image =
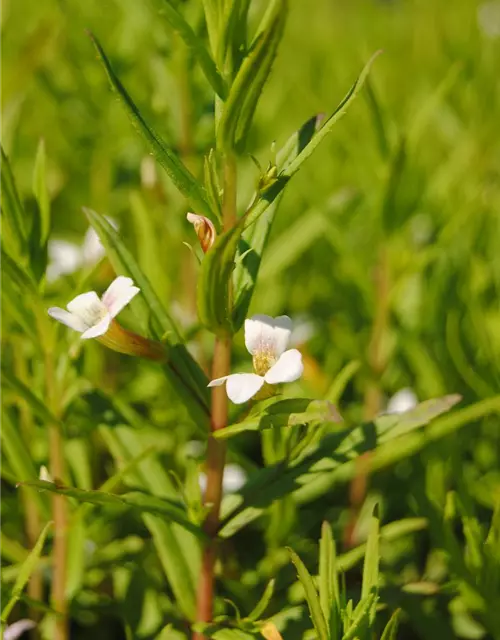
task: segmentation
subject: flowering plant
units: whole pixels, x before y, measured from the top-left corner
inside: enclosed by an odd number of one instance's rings
[[[496,465],[491,446],[474,453],[490,474],[484,479],[466,465],[450,481],[432,456],[422,464],[417,454],[427,445],[467,424],[485,419],[500,410],[496,396],[439,419],[461,399],[456,393],[418,403],[431,386],[442,390],[449,379],[433,366],[414,318],[423,288],[410,277],[397,287],[391,284],[409,259],[395,233],[408,208],[398,189],[405,178],[407,151],[431,109],[392,148],[375,85],[369,85],[368,102],[373,115],[378,143],[385,161],[376,181],[386,180],[381,193],[346,187],[320,210],[301,211],[306,198],[297,198],[284,212],[281,198],[307,160],[334,130],[364,86],[374,55],[331,114],[313,115],[278,146],[271,131],[250,132],[281,45],[288,12],[287,0],[206,0],[202,3],[161,0],[161,19],[147,21],[146,50],[139,68],[126,52],[140,50],[138,35],[151,7],[129,2],[109,47],[119,43],[111,59],[91,33],[88,58],[71,71],[92,100],[69,100],[72,73],[49,74],[34,60],[41,86],[54,88],[59,122],[73,121],[84,161],[52,159],[41,142],[35,162],[31,195],[24,175],[17,186],[8,156],[2,161],[2,259],[5,326],[3,376],[5,407],[2,424],[2,479],[6,486],[4,546],[7,565],[1,625],[6,639],[33,629],[45,640],[112,636],[115,622],[120,636],[148,640],[280,638],[316,637],[320,640],[395,638],[400,605],[424,622],[451,602],[469,637],[497,629],[499,519],[495,514],[486,535],[471,513],[472,495],[448,493],[448,482],[470,484],[474,497],[483,484],[493,487],[480,509],[493,508]],[[467,353],[461,349],[460,315],[446,314],[445,341],[456,348],[451,380],[464,377],[474,391],[492,388],[496,380],[493,360],[484,379],[467,366]],[[53,237],[67,207],[67,184],[75,185],[70,201],[108,207],[118,220],[84,207],[86,239],[79,245]],[[439,571],[429,571],[420,560],[404,559],[409,540],[428,527],[437,538]],[[126,166],[113,138],[115,127],[128,137],[105,90],[105,77],[143,143],[125,141]],[[168,108],[179,117],[166,140],[137,106],[151,97],[153,114]],[[483,257],[464,289],[487,297],[498,283],[486,281]],[[403,229],[421,249],[435,230],[424,222]],[[347,162],[349,147],[341,136],[325,161]],[[390,397],[409,375],[409,360],[425,381]],[[373,155],[364,151],[353,184],[371,168]],[[9,122],[17,120],[24,93],[6,109]],[[429,105],[436,105],[454,85],[451,74]],[[405,363],[388,363],[389,349],[404,350]],[[371,475],[403,461],[389,478],[383,472],[372,487]],[[307,319],[294,342],[291,330],[300,313]],[[267,156],[256,171],[249,161],[250,151]],[[459,569],[446,575],[443,547]],[[395,340],[393,323],[405,328],[408,342]],[[487,338],[480,351],[483,364],[494,349]],[[398,522],[393,513],[408,502],[410,512]],[[420,261],[428,268],[437,253],[434,246]],[[85,166],[84,181],[64,174]],[[316,244],[326,267],[318,274]],[[479,321],[476,308],[471,304],[470,326]],[[317,283],[323,282],[329,295],[316,295]],[[458,457],[446,453],[444,464],[456,465]],[[137,84],[126,74],[145,71]],[[77,41],[67,39],[70,61]],[[328,166],[324,174],[329,189],[333,170]],[[457,535],[454,519],[460,521],[465,535]],[[433,122],[448,122],[448,110]],[[269,153],[257,146],[267,138]],[[390,554],[379,542],[390,539]],[[387,483],[397,499],[388,501]],[[168,56],[168,74],[159,58]]]

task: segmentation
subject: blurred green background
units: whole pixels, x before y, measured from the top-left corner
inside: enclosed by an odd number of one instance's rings
[[[351,375],[340,400],[340,410],[349,424],[378,414],[398,390],[409,389],[420,400],[458,392],[466,405],[498,394],[500,375],[500,3],[466,0],[306,1],[290,1],[290,14],[276,63],[258,108],[251,137],[251,152],[264,168],[273,158],[272,141],[280,145],[309,117],[335,108],[372,52],[382,48],[365,89],[347,115],[287,189],[276,219],[251,310],[258,313],[291,315],[306,362],[305,378],[294,387],[312,397],[323,397],[344,366],[351,366]],[[119,77],[141,110],[196,174],[201,171],[203,156],[213,144],[213,101],[207,82],[163,16],[161,0],[58,1],[4,0],[2,22],[2,138],[27,212],[36,210],[31,181],[39,139],[45,140],[52,215],[47,305],[67,302],[85,273],[87,288],[104,289],[114,274],[104,259],[95,270],[96,242],[80,253],[88,225],[81,208],[85,205],[111,218],[166,304],[178,319],[202,365],[209,361],[213,342],[197,327],[195,297],[197,263],[184,243],[196,244],[195,234],[185,219],[186,205],[149,154],[112,93],[85,29],[97,34]],[[498,418],[484,419],[370,479],[363,505],[352,506],[348,486],[300,507],[287,503],[268,529],[256,524],[239,533],[227,553],[224,593],[246,611],[271,575],[281,576],[275,610],[293,606],[292,572],[281,554],[286,543],[314,561],[320,522],[324,517],[335,523],[337,539],[346,542],[353,509],[361,514],[378,497],[385,522],[416,516],[431,518],[432,508],[444,508],[447,490],[456,489],[485,532],[500,491],[500,434]],[[500,632],[479,625],[463,591],[451,596],[453,580],[468,580],[446,558],[437,527],[388,546],[383,553],[385,603],[403,608],[402,638],[500,637]],[[152,365],[131,362],[92,344],[77,361],[75,378],[129,403],[144,423],[136,448],[160,442],[163,464],[183,475],[186,446],[197,437]],[[163,599],[163,579],[152,563],[150,540],[137,523],[114,523],[104,518],[83,536],[87,543],[108,548],[117,538],[137,541],[117,554],[143,566],[148,578],[130,612],[133,637],[157,638],[161,623],[151,612],[159,600],[165,616],[177,620]],[[115,564],[112,555],[79,568],[74,637],[121,638],[118,620],[123,613],[102,587]],[[93,425],[86,413],[70,425],[67,451],[72,485],[94,489],[110,475],[116,458],[96,424],[106,424],[105,409],[92,404]],[[28,342],[6,306],[3,333],[6,360],[17,347],[26,353],[35,388],[43,383]],[[7,478],[2,504],[5,537],[19,541],[24,524],[18,495]],[[263,462],[258,440],[249,436],[236,443],[230,459],[249,473]],[[248,204],[260,176],[247,155],[240,159],[240,211]],[[46,462],[47,451],[42,428],[34,428],[31,454],[36,467]],[[202,3],[191,0],[178,4],[191,24],[203,31]],[[249,365],[240,335],[234,350],[235,369]],[[284,630],[284,638],[302,637],[305,614]],[[405,583],[432,584],[432,593],[400,591]],[[252,23],[261,15],[256,2]],[[135,326],[128,311],[124,323]],[[16,554],[5,557],[15,567]],[[76,355],[77,339],[69,344]]]

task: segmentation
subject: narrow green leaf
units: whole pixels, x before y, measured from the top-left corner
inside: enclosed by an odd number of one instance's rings
[[[241,66],[230,89],[217,129],[216,135],[218,148],[231,152],[236,146],[241,149],[250,126],[257,102],[270,72],[283,31],[286,17],[286,0],[273,0],[268,9],[262,25],[248,54]]]
[[[38,471],[35,466],[29,448],[23,440],[19,428],[13,424],[9,413],[5,409],[2,413],[2,427],[0,434],[3,454],[14,476],[14,482],[24,481],[38,478]],[[43,495],[34,495],[34,500],[40,513],[45,519],[49,517],[50,511],[48,504]]]
[[[246,142],[262,91],[269,76],[283,35],[287,14],[288,0],[273,0],[269,5],[258,31],[255,41],[255,48],[259,50],[255,52],[255,68],[253,64],[253,77],[247,91],[245,92],[237,120],[235,132],[235,146],[241,153],[245,150]],[[239,69],[244,70],[245,60]],[[254,53],[251,46],[250,57]],[[239,79],[237,74],[235,82]]]
[[[329,640],[329,635],[327,625],[316,589],[312,577],[300,558],[292,549],[288,548],[291,560],[295,566],[299,579],[303,586],[311,618],[319,640]]]
[[[3,270],[1,275],[2,279],[1,283],[2,293],[2,311],[4,315],[3,331],[5,336],[9,333],[10,322],[17,323],[25,335],[30,338],[32,346],[39,354],[41,350],[41,346],[38,334],[38,328],[33,311],[26,303],[30,304],[31,297],[20,296],[16,286]]]
[[[335,404],[339,401],[345,389],[350,381],[358,371],[361,365],[360,361],[356,360],[350,362],[341,370],[332,383],[325,395],[325,399]]]
[[[353,612],[349,627],[342,637],[342,640],[353,640],[356,638],[362,637],[361,628],[368,623],[371,610],[375,607],[377,598],[376,593],[372,593],[360,601],[356,608]]]
[[[428,423],[433,416],[420,416],[419,420],[411,420],[403,432],[398,428],[398,419],[405,419],[410,412],[401,416],[382,416],[372,423],[330,434],[323,438],[311,453],[285,468],[280,463],[253,473],[252,477],[238,493],[239,500],[223,503],[220,537],[229,537],[241,528],[260,516],[273,501],[292,492],[297,503],[306,503],[326,494],[334,485],[350,481],[360,471],[356,460],[362,453],[371,452],[366,461],[366,472],[373,473],[411,455],[433,441],[451,433],[472,421],[492,413],[500,413],[500,396],[496,396],[438,420],[423,432],[417,433],[410,432]],[[446,407],[441,404],[441,412],[447,411]]]
[[[335,637],[337,624],[337,612],[339,603],[338,586],[338,580],[336,568],[336,554],[335,543],[331,527],[325,520],[322,524],[319,554],[319,592],[321,608],[329,629],[329,637]]]
[[[9,600],[2,611],[1,618],[1,622],[5,624],[12,610],[22,594],[23,590],[27,583],[31,575],[35,570],[41,555],[49,530],[53,523],[49,521],[42,531],[34,547],[22,565],[16,580]]]
[[[379,554],[379,536],[380,524],[378,512],[379,512],[378,504],[376,504],[370,520],[369,531],[367,542],[363,571],[362,587],[361,598],[365,598],[372,592],[378,593]]]
[[[11,282],[13,286],[17,288],[20,294],[25,295],[29,295],[31,300],[34,302],[39,302],[39,296],[37,286],[31,275],[27,270],[20,267],[18,262],[5,251],[2,245],[1,252],[2,271]]]
[[[163,11],[168,21],[176,32],[180,35],[186,45],[191,51],[193,55],[197,60],[211,86],[221,99],[225,100],[227,93],[227,87],[225,82],[218,70],[203,41],[198,37],[190,26],[183,17],[172,4],[170,0],[164,0],[163,5]]]
[[[334,125],[346,114],[348,109],[361,90],[375,59],[382,52],[378,51],[372,56],[351,88],[335,110],[318,131],[314,133],[307,144],[302,146],[301,150],[297,153],[291,153],[291,149],[295,148],[298,140],[297,133],[293,135],[278,154],[278,166],[280,170],[277,181],[273,189],[258,201],[252,208],[247,217],[245,226],[249,227],[261,216],[280,193],[293,175],[299,170],[302,165],[312,154],[319,145],[333,129]],[[315,128],[318,119],[315,117],[305,124],[312,123]]]
[[[201,633],[205,636],[214,640],[255,640],[255,636],[253,633],[249,633],[240,629],[233,628],[229,628],[222,623],[206,623],[198,622],[191,627],[195,631]]]
[[[293,398],[265,403],[262,409],[258,405],[250,415],[243,421],[219,431],[214,435],[219,439],[226,439],[247,431],[258,431],[275,427],[306,425],[315,422],[323,423],[327,422],[334,423],[341,423],[342,419],[338,413],[334,405],[326,401],[301,398]]]
[[[44,402],[35,395],[27,385],[26,385],[9,370],[5,364],[1,368],[3,382],[4,382],[27,402],[34,414],[46,424],[61,424],[60,420],[57,419],[46,406]]]
[[[247,617],[247,619],[253,621],[257,621],[261,618],[268,606],[274,593],[275,583],[275,579],[272,579],[267,585],[262,596],[259,601],[255,607]]]
[[[143,514],[144,523],[150,532],[163,570],[182,612],[190,620],[194,620],[196,612],[196,594],[197,582],[201,564],[201,553],[198,539],[179,526],[164,519],[148,514]],[[176,499],[177,493],[171,478],[159,460],[153,455],[146,460],[140,461],[133,470],[128,470],[128,477],[123,480],[135,488],[143,488],[151,494],[163,498]],[[146,445],[134,429],[125,427],[101,428],[100,431],[117,465],[130,463],[142,449],[146,450]]]
[[[208,155],[205,156],[204,161],[204,179],[205,187],[211,208],[221,223],[222,219],[221,189],[218,177],[216,157],[214,149],[211,149]]]
[[[3,147],[1,147],[1,199],[2,221],[2,233],[3,241],[10,249],[11,253],[17,256],[25,256],[27,252],[27,234],[24,210],[20,200],[14,178],[9,161],[4,151]]]
[[[218,50],[218,41],[220,24],[221,14],[220,16],[219,0],[203,0],[203,4],[209,39],[212,53],[215,55]]]
[[[71,600],[81,589],[84,581],[86,560],[85,546],[86,544],[86,533],[85,510],[77,510],[71,519],[70,529],[71,533],[68,537],[68,547],[65,589],[66,599]]]
[[[177,502],[139,492],[133,492],[121,495],[112,494],[94,490],[90,491],[59,485],[55,483],[41,480],[22,482],[21,486],[31,487],[70,497],[82,502],[99,505],[129,508],[142,514],[146,513],[161,516],[177,523],[201,539],[205,537],[203,531],[188,520],[183,506]]]
[[[391,158],[386,186],[382,204],[382,222],[386,233],[390,234],[397,230],[404,221],[401,215],[405,213],[402,207],[398,206],[397,196],[401,186],[402,178],[406,163],[407,156],[406,151],[406,141],[402,136]]]
[[[95,36],[90,33],[93,44],[105,69],[112,87],[117,94],[125,109],[134,127],[146,141],[155,157],[167,173],[174,184],[192,205],[197,213],[201,213],[210,216],[211,211],[205,196],[204,189],[176,155],[144,119],[114,72],[109,61]]]
[[[149,281],[121,239],[118,233],[104,217],[89,209],[84,209],[86,216],[98,235],[116,272],[128,275],[142,291],[132,302],[132,307],[137,314],[145,330],[149,326],[152,319],[152,328],[157,339],[163,338],[168,351],[169,362],[165,368],[168,379],[180,395],[196,423],[201,426],[206,422],[208,411],[208,381],[204,373],[183,344],[179,333],[171,317],[166,311]]]
[[[40,218],[40,223],[39,227],[40,231],[39,241],[39,245],[43,246],[46,244],[50,230],[50,198],[48,190],[46,172],[46,153],[44,140],[41,138],[37,150],[33,178],[33,190],[38,206],[38,211]]]
[[[198,314],[201,322],[214,333],[221,335],[232,332],[233,328],[232,323],[230,304],[230,283],[236,252],[243,227],[243,217],[236,226],[219,236],[210,250],[206,253],[201,265],[197,289]]]
[[[254,203],[247,212],[247,218],[239,249],[239,255],[243,257],[237,261],[233,280],[235,292],[234,317],[234,324],[236,331],[242,326],[248,311],[259,272],[262,259],[281,198],[287,179],[278,177],[277,181],[270,186],[265,192],[255,194]],[[311,140],[318,128],[318,116],[310,119],[296,132],[289,139],[277,156],[278,167],[280,170],[292,161]],[[254,217],[254,209],[260,207],[260,213]],[[264,209],[262,203],[266,203]]]
[[[400,609],[397,609],[392,615],[383,632],[380,640],[397,640],[397,632],[399,624],[399,619],[401,611]]]

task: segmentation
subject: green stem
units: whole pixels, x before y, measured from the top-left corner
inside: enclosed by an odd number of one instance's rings
[[[220,521],[220,508],[223,491],[223,478],[226,455],[226,442],[215,439],[211,433],[208,439],[207,460],[206,464],[207,484],[204,500],[211,507],[203,527],[211,539],[203,551],[202,564],[198,587],[197,606],[197,621],[202,622],[211,622],[213,615],[215,568],[217,557],[217,533]],[[237,171],[235,157],[227,155],[224,164],[224,186],[223,219],[224,231],[230,230],[236,222],[236,205]],[[228,410],[228,399],[224,385],[212,388],[211,421],[211,429],[212,433],[227,426]],[[228,375],[230,371],[231,341],[230,336],[216,337],[212,370],[212,379]],[[206,637],[196,632],[193,637],[198,640]]]

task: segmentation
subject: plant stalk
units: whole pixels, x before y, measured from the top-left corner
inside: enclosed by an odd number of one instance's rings
[[[68,523],[67,502],[64,496],[54,494],[52,498],[52,509],[54,524],[54,535],[52,559],[53,561],[51,597],[51,603],[53,607],[60,615],[55,618],[55,629],[54,640],[69,640],[69,623],[67,614],[66,585],[68,544]],[[59,425],[52,423],[49,427],[49,465],[52,478],[64,481],[66,476],[63,437]],[[52,349],[49,347],[45,354],[45,366],[46,388],[48,404],[54,415],[59,416],[60,409],[56,384]]]
[[[223,490],[223,479],[226,454],[226,443],[213,437],[212,433],[227,426],[228,412],[228,399],[224,385],[212,388],[211,419],[211,433],[208,439],[206,470],[207,484],[204,500],[205,504],[210,505],[210,510],[205,521],[204,528],[210,539],[203,552],[201,570],[198,587],[197,602],[197,622],[210,622],[213,616],[215,569],[218,554],[217,543],[217,535]],[[231,155],[226,155],[224,163],[224,180],[223,223],[224,231],[231,229],[236,222],[237,216],[236,210],[237,170],[235,158]],[[215,344],[212,371],[212,379],[228,375],[230,371],[231,343],[231,336],[217,336]],[[194,639],[201,640],[206,637],[201,633],[194,633]]]

